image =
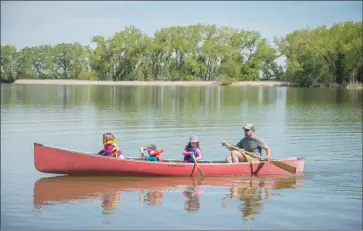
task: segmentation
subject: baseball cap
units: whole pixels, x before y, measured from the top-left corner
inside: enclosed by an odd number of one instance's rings
[[[243,129],[255,131],[255,126],[252,124],[246,124],[246,125],[241,128]]]

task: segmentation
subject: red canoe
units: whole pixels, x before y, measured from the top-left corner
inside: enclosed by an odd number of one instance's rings
[[[181,177],[190,176],[192,172],[195,176],[199,173],[196,169],[193,171],[194,163],[185,163],[181,160],[165,160],[162,162],[154,162],[139,160],[135,158],[117,159],[113,157],[108,157],[45,145],[34,143],[34,161],[35,167],[38,171],[46,173],[76,175],[112,175],[135,176],[166,176]],[[296,168],[295,175],[301,175],[304,171],[304,157],[291,158],[267,161],[262,161],[251,163],[235,163],[231,164],[224,161],[199,161],[199,166],[203,171],[206,176],[222,176],[245,175],[272,175],[293,174],[280,167],[275,162],[287,164]]]

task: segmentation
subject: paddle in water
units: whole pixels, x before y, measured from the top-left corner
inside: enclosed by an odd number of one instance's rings
[[[290,165],[282,162],[281,161],[273,160],[265,160],[284,170],[289,172],[293,174],[296,174],[296,167]],[[257,155],[256,155],[252,153],[245,151],[247,150],[241,149],[240,148],[227,144],[225,145],[229,148],[231,148],[243,154],[246,154],[259,159],[262,157]]]
[[[204,179],[205,175],[203,171],[199,166],[197,161],[195,159],[194,155],[191,155],[195,163],[193,169],[193,170],[190,176],[192,176],[194,172],[195,167],[197,167],[198,172],[198,176],[203,177]]]

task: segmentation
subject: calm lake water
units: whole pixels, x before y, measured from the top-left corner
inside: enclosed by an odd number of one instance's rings
[[[8,229],[168,229],[350,229],[355,230],[362,229],[362,90],[289,88],[285,87],[204,87],[151,86],[147,87],[122,86],[1,85],[1,229]],[[71,177],[40,173],[34,167],[33,142],[96,153],[102,148],[102,132],[112,132],[116,136],[119,146],[126,156],[138,156],[138,147],[154,142],[165,150],[165,158],[182,158],[181,153],[190,135],[196,134],[201,142],[204,159],[224,159],[228,152],[221,144],[223,139],[235,145],[243,135],[241,128],[244,123],[255,123],[257,134],[271,146],[273,158],[302,156],[306,158],[304,175],[299,177],[255,177],[205,178],[201,185],[189,178],[173,179],[165,178],[97,177]]]

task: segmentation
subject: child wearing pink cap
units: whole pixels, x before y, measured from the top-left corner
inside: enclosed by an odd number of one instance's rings
[[[194,159],[197,161],[201,160],[202,156],[201,151],[199,144],[198,137],[194,135],[193,134],[190,138],[190,139],[187,146],[185,146],[185,148],[183,152],[184,158],[184,162],[187,162],[194,163]],[[192,156],[193,154],[194,158]]]

